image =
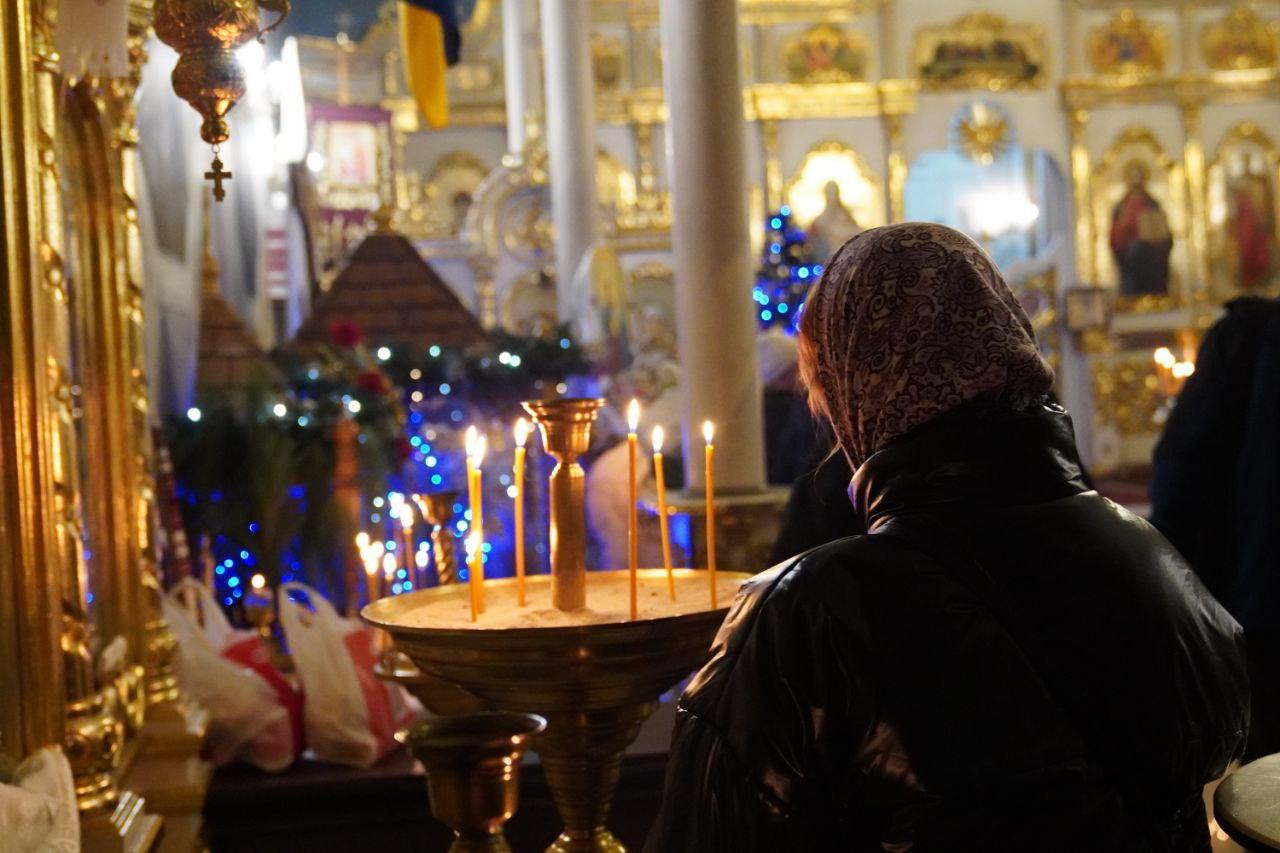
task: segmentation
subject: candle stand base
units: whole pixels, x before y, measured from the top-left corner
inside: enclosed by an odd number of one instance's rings
[[[467,589],[452,584],[385,599],[369,604],[361,614],[368,622],[389,632],[395,644],[423,672],[454,684],[504,710],[538,714],[548,720],[548,729],[534,740],[565,829],[547,851],[569,853],[625,850],[605,826],[624,752],[658,704],[658,697],[705,661],[711,641],[727,610],[730,596],[724,596],[720,608],[646,619],[537,627],[485,627],[483,621],[475,628],[417,626],[411,612],[435,600],[467,596]],[[640,576],[653,585],[665,584],[665,571],[646,568]],[[622,584],[627,572],[592,573],[591,578]],[[527,579],[531,596],[552,578],[542,575]],[[720,572],[722,581],[745,581],[749,574]],[[679,569],[676,577],[694,577],[692,570]],[[486,586],[512,583],[502,579]]]
[[[518,780],[520,759],[528,748],[529,739],[546,728],[546,720],[527,714],[487,712],[429,720],[397,734],[427,770],[427,783],[431,809],[436,818],[454,829],[455,839],[449,853],[511,853],[501,828],[517,809],[519,789]]]

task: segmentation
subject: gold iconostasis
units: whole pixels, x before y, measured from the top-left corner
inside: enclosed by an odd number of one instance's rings
[[[975,13],[967,3],[741,0],[741,40],[744,111],[751,128],[751,209],[757,223],[785,205],[816,246],[831,249],[860,229],[906,218],[930,218],[962,228],[985,241],[1029,306],[1060,370],[1060,392],[1076,411],[1088,455],[1101,471],[1144,465],[1178,381],[1152,355],[1165,347],[1189,365],[1199,335],[1234,296],[1276,292],[1280,265],[1276,185],[1280,167],[1280,3],[1126,4],[1089,0],[1038,4],[994,3]],[[505,73],[500,3],[476,0],[464,24],[462,60],[449,76],[453,126],[441,132],[422,129],[400,76],[392,5],[362,39],[302,39],[300,53],[308,102],[338,105],[337,121],[313,120],[313,147],[326,162],[353,158],[342,109],[375,108],[379,115],[364,143],[363,193],[321,168],[316,173],[319,208],[342,207],[345,197],[394,197],[398,224],[458,291],[472,298],[487,322],[530,326],[524,311],[548,311],[551,235],[540,94],[542,59],[533,14],[519,74]],[[670,294],[646,285],[670,262],[670,203],[662,152],[665,111],[656,1],[606,0],[593,4],[592,50],[598,120],[598,212],[632,289],[632,317],[645,315],[644,298],[669,313]],[[327,268],[370,227],[363,217],[329,216],[317,227],[319,265]],[[516,85],[525,108],[522,151],[510,150],[506,89]]]

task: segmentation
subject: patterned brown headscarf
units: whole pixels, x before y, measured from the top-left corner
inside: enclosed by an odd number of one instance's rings
[[[801,370],[815,408],[830,419],[841,446],[855,468],[885,444],[943,413],[977,400],[1017,411],[1044,400],[1054,376],[1037,348],[1030,322],[985,250],[955,229],[929,223],[903,223],[872,229],[850,239],[835,254],[806,303],[800,329]]]

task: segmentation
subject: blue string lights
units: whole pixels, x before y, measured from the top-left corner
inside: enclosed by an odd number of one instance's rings
[[[758,321],[762,329],[780,327],[790,335],[796,332],[807,293],[821,274],[823,265],[810,262],[805,233],[792,225],[790,206],[783,205],[778,211],[767,218],[765,224],[765,244],[761,263],[753,290],[753,299],[757,304]]]

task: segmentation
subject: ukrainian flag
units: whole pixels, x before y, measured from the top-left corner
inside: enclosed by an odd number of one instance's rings
[[[430,126],[438,130],[448,124],[448,103],[445,76],[446,69],[459,60],[460,40],[456,0],[399,0],[401,49],[408,86]]]

